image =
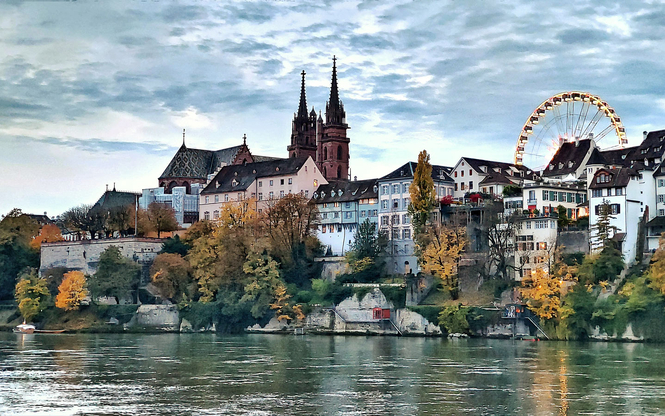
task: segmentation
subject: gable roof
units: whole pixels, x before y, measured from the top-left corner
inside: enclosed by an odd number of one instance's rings
[[[629,184],[631,176],[638,175],[635,170],[627,168],[620,168],[618,169],[600,169],[595,173],[589,186],[590,189],[598,189],[618,187],[623,187]],[[597,178],[602,174],[607,174],[610,176],[609,181],[598,183]]]
[[[107,190],[92,207],[91,210],[106,209],[110,209],[120,207],[133,206],[135,205],[137,196],[141,197],[141,194],[132,192],[117,191],[115,189],[111,190]]]
[[[159,178],[184,178],[207,179],[208,175],[213,173],[220,167],[226,165],[230,165],[234,162],[235,158],[244,145],[240,145],[214,151],[188,148],[183,144],[176,153],[165,170]]]
[[[589,139],[583,139],[570,142],[566,142],[561,144],[552,158],[541,174],[543,177],[564,176],[576,172],[583,162],[592,146],[592,141]]]
[[[271,160],[263,162],[249,163],[242,165],[232,165],[224,166],[202,191],[201,194],[210,194],[246,190],[256,179],[268,177],[295,174],[300,170],[309,157],[301,157],[299,158],[294,158]]]
[[[400,178],[413,178],[417,166],[417,162],[408,162],[383,177],[379,178],[379,180],[395,179]],[[439,165],[432,165],[432,178],[439,181],[448,181],[453,182],[453,179],[450,177],[451,167]]]
[[[360,199],[373,198],[378,198],[378,179],[367,179],[369,180],[351,181],[334,181],[324,185],[319,186],[313,195],[313,199],[316,203],[339,202],[355,201]]]
[[[661,158],[665,150],[665,130],[656,130],[648,133],[642,142],[637,148],[634,157],[641,159],[647,158],[648,159]]]

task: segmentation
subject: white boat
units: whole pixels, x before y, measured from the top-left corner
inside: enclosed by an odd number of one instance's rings
[[[31,334],[35,332],[35,326],[33,325],[23,323],[15,327],[13,331],[17,333],[20,333]]]

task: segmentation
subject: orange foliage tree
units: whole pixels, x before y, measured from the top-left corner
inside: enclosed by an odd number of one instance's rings
[[[30,245],[33,249],[38,250],[40,249],[42,243],[48,243],[53,242],[64,241],[64,238],[62,237],[60,228],[53,224],[45,224],[39,232],[39,235],[35,236],[30,243]]]
[[[81,302],[88,294],[86,287],[87,284],[85,276],[81,271],[72,271],[64,274],[64,278],[58,289],[59,291],[55,303],[56,307],[63,309],[67,311],[74,310],[78,310]]]

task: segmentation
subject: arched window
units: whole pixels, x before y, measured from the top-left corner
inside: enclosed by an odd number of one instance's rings
[[[340,179],[341,177],[341,166],[338,166],[337,169],[337,178]]]
[[[337,158],[338,160],[342,160],[342,153],[343,155],[342,146],[340,145],[338,145],[337,152]]]
[[[171,194],[173,189],[173,188],[177,186],[177,183],[175,181],[171,181],[168,186],[166,190],[167,195],[168,194]]]
[[[328,156],[327,147],[324,147],[324,160],[327,160],[328,158]]]
[[[186,182],[183,182],[181,186],[184,186],[186,189],[186,194],[191,194],[191,188],[189,182],[185,181]]]

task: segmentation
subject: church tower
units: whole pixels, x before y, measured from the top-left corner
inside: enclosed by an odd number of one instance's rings
[[[316,142],[316,113],[313,107],[308,115],[307,108],[305,85],[305,71],[302,71],[302,75],[300,99],[298,110],[294,115],[292,126],[291,143],[287,148],[290,157],[304,157],[311,156],[313,160],[316,160],[317,145]]]
[[[333,63],[331,87],[329,100],[326,105],[325,124],[320,115],[317,124],[317,155],[316,162],[324,177],[328,180],[349,180],[349,139],[346,132],[349,127],[346,123],[346,116],[343,104],[339,97],[337,81],[336,62],[336,57],[333,57]]]

